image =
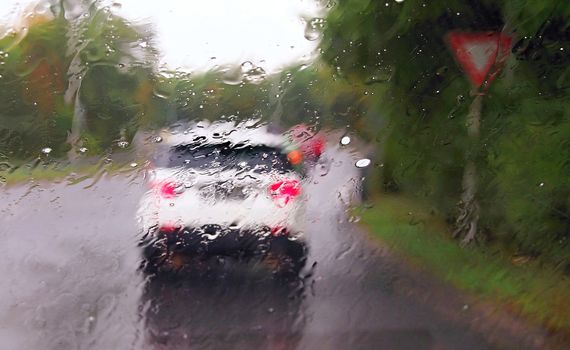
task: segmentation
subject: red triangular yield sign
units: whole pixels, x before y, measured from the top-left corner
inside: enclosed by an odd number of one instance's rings
[[[509,55],[512,38],[500,32],[487,32],[471,33],[455,31],[447,34],[447,41],[456,59],[474,86],[479,87],[486,81],[487,86],[492,81],[499,71],[502,64]]]

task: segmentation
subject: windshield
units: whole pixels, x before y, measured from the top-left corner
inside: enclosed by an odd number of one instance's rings
[[[284,172],[293,170],[286,156],[278,149],[272,147],[264,146],[233,145],[229,143],[221,143],[223,144],[205,145],[180,145],[170,148],[167,167],[182,167],[195,169],[208,170],[216,169],[221,170],[235,169],[248,171],[249,170],[260,173],[266,173],[272,171]]]
[[[570,349],[570,0],[0,0],[0,349],[172,350],[201,349],[337,350],[354,349]]]

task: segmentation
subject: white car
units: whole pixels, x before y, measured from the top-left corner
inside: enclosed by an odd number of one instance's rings
[[[144,236],[142,242],[145,267],[148,271],[179,269],[215,256],[232,257],[240,259],[256,258],[269,263],[275,271],[298,273],[305,263],[307,250],[303,236],[304,200],[301,175],[289,161],[287,153],[293,151],[284,136],[268,132],[267,127],[245,122],[237,124],[229,122],[199,122],[174,127],[157,137],[158,141],[152,168],[148,173],[149,189],[141,200],[138,213],[139,220]]]

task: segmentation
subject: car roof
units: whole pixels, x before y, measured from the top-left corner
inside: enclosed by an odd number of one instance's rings
[[[267,125],[259,123],[257,120],[249,120],[236,123],[226,121],[220,122],[214,122],[204,121],[173,125],[169,130],[163,130],[160,134],[164,143],[169,146],[176,146],[188,144],[200,144],[207,145],[224,144],[228,143],[232,146],[238,145],[267,146],[281,148],[286,147],[286,139],[281,135],[269,132]]]

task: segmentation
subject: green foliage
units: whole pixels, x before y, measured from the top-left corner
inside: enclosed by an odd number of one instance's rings
[[[163,126],[179,120],[193,119],[198,120],[208,119],[213,120],[231,116],[235,119],[249,119],[254,118],[273,123],[282,128],[286,128],[299,123],[315,124],[324,127],[344,127],[357,122],[366,116],[368,108],[368,99],[361,84],[349,84],[342,79],[338,79],[327,65],[317,64],[311,67],[291,67],[277,74],[268,76],[255,83],[248,83],[246,72],[237,83],[228,83],[228,72],[223,70],[215,70],[197,75],[192,75],[174,72],[167,77],[159,77],[154,85],[155,91],[165,102],[164,117],[155,119]]]
[[[0,39],[0,118],[0,153],[7,157],[23,158],[37,156],[43,147],[51,147],[55,154],[61,154],[66,150],[65,143],[70,112],[68,107],[63,103],[64,75],[67,69],[68,61],[64,55],[65,49],[65,22],[60,18],[48,21],[40,21],[29,28],[27,34],[15,33]]]
[[[532,258],[521,266],[514,264],[510,256],[491,248],[475,247],[463,249],[445,235],[445,224],[438,217],[431,214],[427,207],[418,203],[417,199],[412,200],[403,196],[391,196],[381,195],[373,202],[374,206],[355,213],[362,216],[362,222],[370,229],[371,233],[389,247],[407,257],[411,257],[412,263],[438,276],[459,288],[494,301],[499,300],[526,316],[555,330],[570,331],[570,309],[567,301],[570,288],[570,280],[564,276],[563,272],[541,266]]]
[[[0,56],[4,64],[0,66],[0,154],[18,162],[35,159],[43,147],[52,147],[51,156],[56,158],[73,157],[80,148],[87,148],[90,156],[112,151],[120,140],[129,141],[139,129],[161,128],[180,120],[194,120],[227,118],[242,119],[256,118],[269,122],[278,127],[285,128],[301,122],[322,126],[342,127],[367,122],[368,99],[363,85],[355,82],[349,84],[325,64],[294,67],[273,75],[268,75],[257,67],[248,64],[193,74],[159,68],[157,60],[159,53],[153,47],[153,32],[151,28],[130,23],[95,3],[89,6],[80,1],[62,0],[53,2],[51,13],[28,25],[28,31],[18,30],[12,35],[0,39],[0,50],[5,50],[8,56]]]
[[[529,97],[530,93],[534,93],[538,90],[528,86],[509,93],[500,99],[510,113],[501,113],[489,114],[489,122],[501,128],[501,136],[489,143],[488,168],[494,171],[492,185],[487,188],[489,196],[502,210],[506,225],[502,224],[500,218],[493,218],[487,225],[502,227],[503,232],[515,234],[516,239],[528,252],[537,253],[547,252],[558,261],[565,261],[568,257],[568,244],[570,204],[570,119],[567,106],[570,101],[568,96]],[[500,100],[489,101],[491,106]]]
[[[563,264],[570,262],[570,155],[569,138],[570,118],[568,114],[570,70],[570,8],[565,1],[434,1],[407,0],[401,3],[360,0],[341,1],[329,14],[323,44],[325,59],[350,80],[369,84],[377,93],[376,113],[388,119],[389,126],[383,133],[386,140],[378,145],[385,164],[384,181],[391,183],[390,188],[426,197],[449,219],[454,218],[461,191],[461,178],[466,158],[474,159],[478,166],[480,187],[477,195],[481,206],[481,224],[489,239],[498,239],[504,246],[532,254],[541,255],[544,259]],[[484,98],[481,137],[474,145],[467,136],[465,120],[472,98],[469,85],[445,44],[445,35],[451,30],[478,31],[506,31],[514,36],[514,45],[504,73],[492,83]],[[369,128],[361,128],[362,133],[369,134]]]
[[[567,108],[570,71],[568,64],[570,7],[563,2],[515,1],[478,1],[424,2],[417,0],[389,3],[365,0],[343,0],[329,12],[323,46],[323,61],[309,67],[294,67],[260,80],[235,67],[196,75],[179,72],[157,71],[157,52],[152,46],[152,30],[144,27],[136,27],[106,10],[93,5],[80,18],[67,19],[62,7],[52,6],[53,17],[29,23],[28,32],[18,32],[0,39],[0,159],[23,160],[36,158],[42,147],[51,147],[53,157],[64,157],[71,147],[85,146],[92,155],[111,150],[119,139],[129,140],[137,130],[162,127],[182,119],[257,118],[285,127],[302,122],[324,127],[356,129],[365,140],[378,142],[378,154],[382,154],[383,180],[395,188],[427,198],[450,220],[454,217],[461,190],[461,178],[466,158],[475,159],[479,170],[482,229],[510,249],[541,255],[559,264],[569,260],[570,216],[569,152],[570,124]],[[471,101],[470,86],[450,54],[444,40],[447,31],[452,30],[503,30],[514,33],[515,44],[503,75],[494,82],[485,96],[481,140],[475,144],[466,137],[465,118]]]
[[[52,13],[41,17],[37,14],[29,18],[38,18],[24,29],[16,31],[0,40],[3,61],[0,67],[0,153],[14,160],[24,160],[36,157],[44,146],[52,148],[51,156],[62,158],[72,146],[69,142],[69,135],[74,128],[82,135],[90,135],[89,144],[95,149],[105,149],[113,141],[119,138],[119,131],[134,132],[135,121],[148,101],[142,94],[137,94],[137,88],[143,81],[151,79],[152,55],[140,49],[134,50],[132,46],[142,39],[141,34],[121,19],[111,15],[108,11],[91,7],[89,12],[77,19],[67,19],[62,7],[52,6]],[[76,105],[76,93],[81,98],[85,116],[81,116]]]

